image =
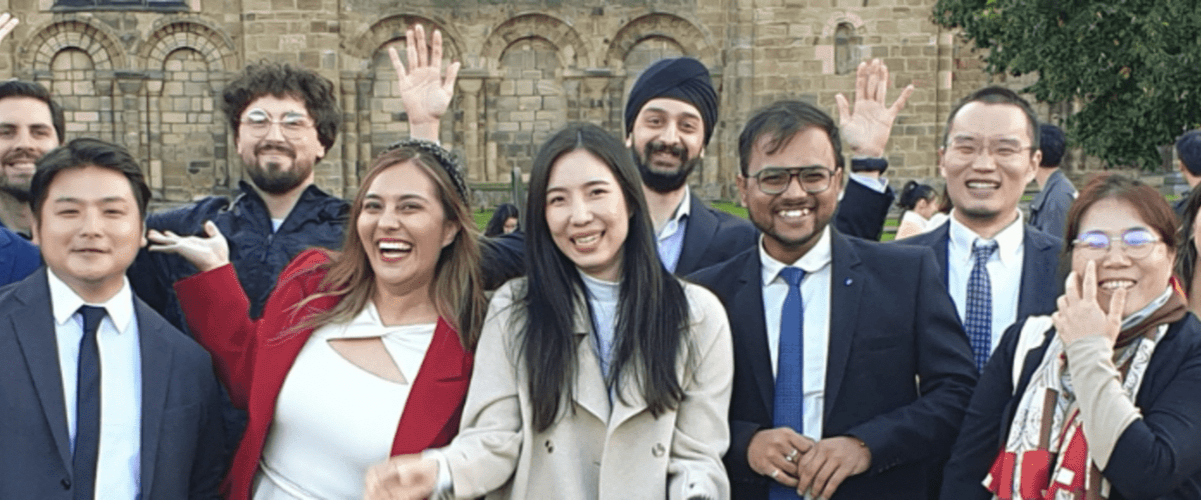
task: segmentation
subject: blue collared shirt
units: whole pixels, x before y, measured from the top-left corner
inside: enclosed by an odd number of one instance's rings
[[[670,272],[674,273],[679,261],[682,251],[691,205],[690,189],[685,185],[685,192],[681,202],[673,215],[658,232],[656,240],[660,258],[665,268]]]
[[[103,304],[88,304],[51,270],[47,272],[55,330],[70,443],[74,450],[76,430],[78,362],[83,330],[83,320],[77,309],[84,304],[104,307],[107,313],[97,332],[101,371],[101,427],[95,485],[96,494],[106,499],[136,499],[140,490],[140,466],[142,387],[140,339],[133,307],[133,297],[127,278],[119,292]]]

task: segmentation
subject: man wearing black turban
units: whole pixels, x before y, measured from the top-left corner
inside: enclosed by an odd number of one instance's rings
[[[707,69],[701,62],[691,58],[662,59],[646,69],[631,89],[625,108],[625,126],[626,142],[640,171],[649,207],[655,226],[660,257],[667,269],[681,275],[721,262],[756,244],[756,231],[748,221],[712,208],[690,193],[686,179],[703,160],[704,150],[712,135],[718,116],[718,99]]]

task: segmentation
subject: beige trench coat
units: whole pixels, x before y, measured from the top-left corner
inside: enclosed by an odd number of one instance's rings
[[[531,410],[525,367],[520,358],[516,332],[509,327],[515,291],[524,288],[524,280],[513,280],[501,288],[492,300],[476,353],[474,372],[466,400],[460,434],[443,452],[449,465],[456,498],[523,499],[621,500],[640,499],[729,499],[729,484],[721,459],[729,444],[728,412],[733,376],[732,342],[728,320],[720,301],[708,291],[693,284],[684,284],[690,307],[691,340],[697,368],[686,373],[684,361],[678,363],[685,395],[677,409],[653,418],[637,389],[625,383],[622,388],[626,404],[614,396],[611,406],[591,337],[591,324],[583,308],[576,313],[578,375],[572,409],[544,433],[533,433],[530,420]]]

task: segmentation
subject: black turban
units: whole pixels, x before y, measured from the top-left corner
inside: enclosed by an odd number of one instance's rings
[[[704,126],[704,145],[708,144],[718,117],[716,92],[711,82],[709,71],[702,63],[692,58],[682,57],[661,60],[653,64],[642,73],[630,91],[625,110],[625,125],[626,137],[632,132],[634,122],[638,114],[647,101],[657,98],[674,98],[691,104],[699,110]]]

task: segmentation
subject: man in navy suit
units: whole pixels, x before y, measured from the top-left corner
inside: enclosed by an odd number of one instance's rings
[[[707,68],[697,59],[682,57],[660,60],[646,69],[631,88],[625,107],[625,137],[643,179],[643,188],[655,227],[660,258],[668,270],[681,275],[721,262],[754,245],[755,229],[745,220],[713,208],[692,194],[687,184],[688,175],[701,163],[718,118],[718,99]]]
[[[785,100],[755,113],[740,135],[738,191],[761,235],[759,243],[728,261],[691,275],[691,279],[712,289],[725,304],[733,331],[735,359],[734,388],[730,407],[731,445],[724,459],[732,484],[734,499],[816,498],[835,499],[923,499],[927,490],[929,468],[948,454],[969,399],[976,376],[967,342],[929,250],[848,238],[830,227],[844,170],[838,129],[828,115],[807,103]]]
[[[1006,327],[1031,315],[1040,315],[1052,313],[1063,282],[1058,277],[1058,256],[1062,245],[1061,240],[1024,223],[1018,205],[1027,184],[1035,177],[1041,157],[1038,119],[1030,104],[1012,91],[999,87],[988,87],[969,95],[951,111],[939,156],[939,169],[947,184],[947,192],[955,207],[948,222],[933,230],[900,241],[905,244],[933,248],[946,286],[961,318],[969,328],[976,314],[968,310],[969,284],[975,263],[971,249],[984,246],[995,247],[983,262],[989,288],[988,315],[980,321],[982,327],[976,355],[984,361],[996,347]]]
[[[145,242],[144,216],[150,192],[135,161],[123,147],[91,139],[77,139],[41,158],[32,181],[33,236],[47,265],[24,280],[0,291],[0,427],[0,498],[75,499],[218,499],[217,487],[224,471],[219,391],[208,354],[134,296],[124,274]]]

